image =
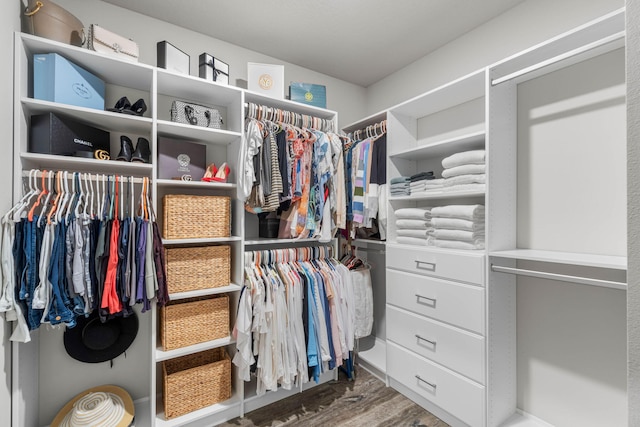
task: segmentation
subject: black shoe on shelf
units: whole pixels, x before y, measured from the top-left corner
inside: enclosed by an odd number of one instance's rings
[[[125,108],[122,112],[126,114],[130,114],[134,115],[141,116],[146,112],[147,108],[145,101],[141,98],[136,101],[130,108],[126,109]]]
[[[132,142],[130,138],[124,135],[120,137],[121,148],[116,160],[123,161],[127,161],[127,162],[131,161],[133,152],[133,146]]]
[[[113,108],[107,108],[107,111],[109,111],[121,113],[126,110],[127,110],[132,107],[131,106],[130,102],[126,96],[122,97],[118,100]]]
[[[149,163],[151,154],[149,141],[145,138],[139,137],[137,143],[136,148],[131,157],[131,162],[136,162]]]

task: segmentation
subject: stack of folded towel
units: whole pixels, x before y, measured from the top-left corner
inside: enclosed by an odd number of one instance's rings
[[[433,171],[428,171],[415,174],[410,177],[410,189],[412,195],[424,193],[434,190],[438,190],[442,188],[444,181],[443,179],[436,179]]]
[[[397,234],[397,243],[425,246],[433,244],[433,228],[431,224],[431,210],[428,208],[402,208],[395,211]]]
[[[401,176],[399,177],[395,177],[390,180],[390,192],[391,196],[410,196],[410,177]]]
[[[443,159],[442,164],[444,168],[442,175],[444,179],[444,187],[445,191],[485,191],[485,187],[486,177],[485,150],[474,150],[457,153]]]
[[[435,246],[444,248],[461,249],[484,249],[485,241],[485,209],[483,205],[450,205],[446,206],[436,207],[431,209],[434,242]]]

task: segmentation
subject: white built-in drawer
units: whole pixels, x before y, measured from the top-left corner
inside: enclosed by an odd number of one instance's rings
[[[485,387],[469,380],[462,376],[446,369],[405,349],[400,347],[393,343],[389,342],[387,348],[387,374],[391,377],[469,425],[475,427],[484,425],[484,397]]]
[[[485,384],[484,365],[484,338],[480,335],[461,330],[434,320],[405,311],[388,305],[386,315],[387,339],[392,341],[429,359],[439,363],[452,370],[462,374],[482,384]]]
[[[398,271],[387,268],[386,277],[386,295],[387,303],[426,316],[484,335],[484,288]]]
[[[404,246],[388,245],[386,263],[387,267],[429,276],[444,278],[482,285],[484,285],[484,272],[485,256],[483,252],[478,253],[470,251],[447,251],[417,247],[411,248]]]

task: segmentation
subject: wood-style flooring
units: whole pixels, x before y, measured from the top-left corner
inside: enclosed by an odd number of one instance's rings
[[[398,426],[417,427],[447,427],[448,425],[410,400],[391,388],[362,368],[357,367],[354,381],[347,380],[344,374],[340,373],[338,381],[331,381],[246,414],[244,418],[237,418],[221,425],[226,427],[245,426],[279,426],[332,427],[336,426],[359,427],[394,427]]]

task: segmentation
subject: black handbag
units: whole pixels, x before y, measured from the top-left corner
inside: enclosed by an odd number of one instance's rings
[[[217,109],[183,101],[173,101],[171,108],[171,121],[198,126],[206,127],[210,128],[221,129],[223,123],[221,117],[220,113]]]

